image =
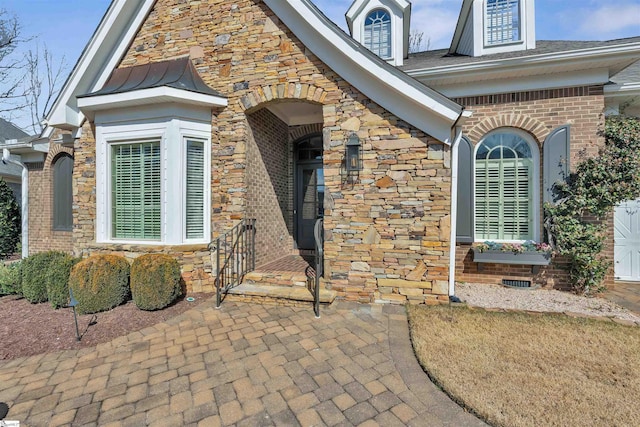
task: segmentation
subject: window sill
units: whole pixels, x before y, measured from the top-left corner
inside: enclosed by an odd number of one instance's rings
[[[101,242],[99,243],[95,243],[89,246],[88,249],[133,252],[142,252],[146,253],[161,252],[209,252],[208,243],[181,244],[171,245],[158,242],[147,243],[133,242]]]

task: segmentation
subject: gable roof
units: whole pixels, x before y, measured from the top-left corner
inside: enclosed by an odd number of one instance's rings
[[[463,108],[443,95],[418,82],[399,70],[383,61],[356,42],[327,18],[308,0],[263,0],[305,46],[335,72],[368,97],[398,117],[443,142],[451,143],[451,128],[462,116]],[[50,125],[66,129],[81,127],[84,117],[78,106],[77,96],[97,91],[102,87],[125,53],[155,3],[155,0],[114,0],[66,83],[47,117]]]
[[[4,119],[0,118],[0,143],[7,140],[24,138],[29,136],[29,134],[25,132],[12,123]]]

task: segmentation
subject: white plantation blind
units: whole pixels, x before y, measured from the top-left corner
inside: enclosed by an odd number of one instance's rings
[[[477,240],[533,240],[533,183],[534,177],[533,162],[528,144],[516,135],[499,135],[488,138],[478,150],[476,155],[475,178],[475,194],[476,198],[475,213],[476,227],[475,232]]]
[[[112,145],[111,167],[112,187],[111,191],[112,203],[112,237],[118,239],[160,240],[161,236],[161,176],[160,141],[142,141],[133,143]]]
[[[205,161],[204,142],[196,140],[187,140],[186,159],[186,239],[193,239],[204,238],[204,208],[205,186],[204,180],[205,172]]]
[[[486,44],[491,45],[511,42],[520,40],[519,12],[520,0],[487,0],[485,20]]]
[[[375,10],[366,17],[364,29],[364,43],[366,47],[381,58],[391,58],[391,19],[389,14],[383,10]]]

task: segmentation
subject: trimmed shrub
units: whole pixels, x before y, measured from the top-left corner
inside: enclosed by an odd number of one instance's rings
[[[7,265],[0,263],[0,295],[22,295],[22,271],[21,266],[22,262],[18,261]]]
[[[69,287],[68,283],[71,270],[75,264],[79,262],[80,260],[69,255],[66,255],[65,257],[58,259],[51,263],[46,273],[46,287],[48,299],[54,309],[56,309],[67,306],[69,299]]]
[[[135,259],[131,267],[131,289],[132,297],[137,307],[143,310],[155,310],[163,308],[171,304],[181,294],[180,273],[180,268],[178,263],[175,259],[168,255],[162,254],[146,254]]]
[[[35,254],[24,259],[22,263],[22,286],[23,296],[32,303],[39,303],[47,301],[47,271],[70,255],[63,252],[55,251],[48,251]]]
[[[3,259],[16,252],[21,235],[21,220],[20,209],[12,191],[2,178],[0,178],[0,259]]]
[[[77,311],[82,314],[94,313],[108,310],[125,302],[129,296],[129,279],[130,265],[124,257],[113,255],[94,255],[81,261],[72,268],[68,283],[78,302]]]

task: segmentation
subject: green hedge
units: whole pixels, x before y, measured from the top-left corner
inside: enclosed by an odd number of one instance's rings
[[[69,279],[71,270],[75,264],[79,262],[80,260],[69,255],[67,255],[63,258],[57,259],[56,261],[51,263],[47,272],[46,273],[46,287],[48,299],[52,306],[52,307],[56,309],[67,306],[69,299]]]
[[[22,270],[21,268],[22,262],[18,261],[7,265],[0,263],[0,295],[22,295]]]
[[[163,254],[146,254],[135,259],[131,267],[131,289],[132,297],[138,308],[145,310],[155,310],[163,308],[171,304],[181,294],[180,273],[180,268],[178,262],[170,256]]]
[[[4,259],[17,251],[21,236],[21,216],[19,207],[12,191],[2,178],[0,178],[0,259]]]
[[[129,298],[129,279],[130,265],[124,257],[112,255],[93,255],[75,265],[72,270],[69,280],[69,284],[78,302],[77,311],[83,314],[105,311],[124,303]]]
[[[46,252],[38,253],[25,258],[22,263],[22,291],[25,298],[32,303],[39,303],[47,301],[48,297],[47,292],[47,273],[52,268],[57,269],[57,265],[70,256],[64,252],[54,251],[48,251]]]

